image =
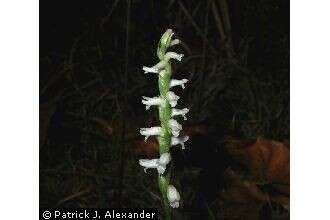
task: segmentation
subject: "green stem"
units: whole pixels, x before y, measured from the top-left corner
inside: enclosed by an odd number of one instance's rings
[[[167,153],[170,151],[171,141],[171,131],[169,127],[168,123],[171,117],[171,107],[166,97],[169,90],[169,86],[171,77],[171,65],[169,61],[165,67],[165,72],[163,76],[159,76],[159,87],[160,95],[163,100],[166,100],[164,104],[159,106],[159,116],[161,124],[163,131],[163,135],[159,139],[159,148],[160,154]],[[170,167],[168,167],[166,175],[159,175],[158,182],[159,180],[159,187],[163,198],[164,214],[164,219],[169,220],[171,219],[171,208],[168,201],[167,196],[167,191],[169,184],[171,174]]]
[[[170,208],[169,203],[167,197],[167,191],[169,183],[170,177],[170,171],[169,171],[166,176],[162,175],[159,175],[158,179],[159,183],[159,187],[163,198],[164,215],[164,219],[167,220],[171,220],[171,206]]]
[[[168,123],[171,118],[171,112],[172,110],[169,102],[167,98],[167,94],[169,91],[170,82],[172,73],[171,64],[169,58],[165,57],[166,52],[171,43],[171,38],[173,33],[169,28],[163,35],[159,42],[157,50],[157,55],[160,61],[165,62],[165,67],[161,74],[159,74],[159,80],[158,82],[159,86],[160,98],[165,101],[159,107],[159,117],[162,129],[162,134],[159,138],[159,150],[160,154],[166,153],[170,153],[171,139],[172,137],[171,130]],[[158,180],[160,190],[163,198],[164,216],[164,220],[171,220],[171,213],[172,211],[167,198],[167,192],[171,176],[171,170],[169,165],[165,174],[159,175]]]

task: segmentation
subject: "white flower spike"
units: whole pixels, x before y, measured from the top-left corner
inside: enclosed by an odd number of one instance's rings
[[[186,114],[190,111],[189,110],[188,108],[180,109],[172,108],[171,118],[172,117],[180,115],[182,116],[184,120],[187,120]]]
[[[183,90],[189,79],[171,79],[172,72],[171,59],[174,60],[181,61],[184,55],[171,51],[167,49],[180,43],[180,39],[172,39],[174,32],[168,28],[159,41],[157,51],[157,56],[159,60],[157,64],[150,67],[144,66],[142,68],[145,74],[148,73],[155,73],[158,77],[159,96],[155,97],[147,97],[143,96],[142,103],[145,104],[147,110],[151,108],[151,106],[158,106],[159,118],[161,123],[160,127],[141,128],[140,133],[145,136],[145,141],[151,136],[157,136],[159,143],[159,149],[162,153],[159,158],[153,159],[140,159],[139,164],[144,167],[145,172],[150,168],[157,169],[159,176],[159,187],[165,200],[168,199],[170,206],[166,205],[165,208],[168,211],[170,207],[174,208],[178,208],[180,204],[180,195],[174,186],[169,184],[170,182],[170,175],[163,175],[166,171],[167,167],[165,167],[171,162],[170,147],[178,145],[183,149],[185,149],[185,143],[190,138],[187,136],[178,137],[183,126],[175,120],[175,116],[182,116],[184,120],[187,120],[186,114],[189,112],[189,108],[177,109],[175,108],[180,98],[173,92],[168,90],[173,87],[180,86]],[[166,212],[166,219],[170,219],[170,212]]]
[[[167,98],[171,106],[171,107],[175,107],[177,105],[177,101],[178,101],[180,97],[175,94],[174,92],[170,91],[167,93]]]
[[[144,135],[145,137],[145,141],[151,136],[160,136],[162,133],[162,128],[160,127],[152,127],[148,128],[141,128],[140,131],[141,135]]]
[[[146,110],[148,110],[151,106],[160,105],[162,104],[162,99],[159,97],[150,97],[142,96],[143,100],[142,98],[142,103],[146,105]]]
[[[159,159],[141,159],[139,160],[139,164],[144,167],[144,172],[146,172],[148,168],[153,168],[157,169],[157,170],[159,174],[163,174],[166,170],[166,167],[169,162],[170,162],[171,158],[170,153],[165,153],[161,155]]]
[[[168,123],[172,133],[174,137],[178,137],[180,132],[182,129],[182,125],[178,123],[175,119],[170,119]]]
[[[179,206],[180,196],[178,192],[174,186],[173,185],[169,185],[167,191],[167,197],[171,207],[174,208],[178,208]]]
[[[184,144],[188,139],[189,141],[189,136],[185,136],[181,137],[172,137],[171,140],[171,145],[174,146],[179,144],[180,146],[181,144],[181,148],[184,149],[185,149],[185,144]]]
[[[176,86],[181,86],[183,90],[185,87],[185,83],[186,83],[189,81],[186,79],[179,80],[173,79],[170,81],[170,88]]]

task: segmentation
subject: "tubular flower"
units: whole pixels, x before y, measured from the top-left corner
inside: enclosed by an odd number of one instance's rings
[[[159,175],[158,179],[159,185],[164,201],[169,201],[163,205],[165,205],[165,219],[170,219],[170,208],[179,208],[180,195],[174,186],[170,185],[171,169],[167,169],[167,166],[170,162],[171,158],[169,150],[171,146],[180,145],[182,149],[185,149],[185,143],[190,138],[187,136],[178,137],[183,126],[173,117],[182,116],[185,121],[187,119],[186,115],[190,110],[187,108],[179,109],[175,108],[180,97],[169,89],[178,85],[184,89],[188,79],[171,79],[172,73],[172,68],[170,60],[174,60],[181,61],[184,55],[171,51],[167,51],[169,47],[171,47],[180,43],[179,39],[172,39],[174,32],[169,28],[162,36],[158,44],[157,52],[157,56],[159,59],[158,63],[150,67],[146,66],[141,67],[145,73],[155,73],[158,77],[159,95],[155,97],[147,97],[143,96],[142,103],[146,106],[146,110],[150,109],[151,106],[157,106],[158,110],[161,127],[140,128],[140,133],[145,136],[145,141],[151,136],[156,136],[159,143],[159,147],[160,157],[155,159],[140,159],[139,164],[144,167],[145,172],[150,168],[157,169]]]
[[[183,85],[189,81],[186,79],[179,80],[173,79],[170,81],[170,88],[176,86],[181,86],[183,90],[185,87],[185,85]]]
[[[176,60],[181,61],[184,55],[185,54],[178,54],[174,52],[167,52],[165,55],[165,60],[175,59]]]
[[[149,67],[143,66],[144,73],[158,73],[163,69],[164,69],[166,65],[170,59],[174,59],[180,61],[181,61],[184,55],[185,54],[178,54],[174,52],[167,52],[164,57],[164,60],[161,61],[155,65],[151,67]]]
[[[141,159],[139,160],[139,164],[144,167],[144,172],[146,172],[148,168],[153,168],[157,169],[157,170],[159,174],[163,174],[164,173],[166,169],[166,165],[170,162],[171,158],[171,156],[169,153],[165,153],[161,155],[159,159]]]
[[[140,131],[141,135],[144,135],[145,137],[145,141],[151,136],[160,136],[162,133],[162,128],[160,127],[152,127],[148,128],[141,128]]]
[[[159,97],[154,97],[150,98],[150,97],[143,96],[142,99],[143,97],[142,103],[146,105],[146,110],[147,110],[152,106],[157,105],[161,105],[162,101],[163,100]]]
[[[149,67],[143,66],[143,71],[144,69],[145,74],[148,73],[159,73],[159,70],[157,68],[153,67]]]
[[[170,119],[168,123],[169,126],[173,135],[176,137],[178,137],[180,132],[182,129],[182,125],[178,123],[175,119]]]
[[[155,65],[156,66],[150,67],[143,66],[143,68],[141,68],[145,71],[145,75],[147,73],[158,73],[165,67],[166,63],[165,61],[160,61],[160,62]]]
[[[171,107],[175,107],[177,105],[177,101],[178,101],[180,97],[175,94],[174,92],[170,91],[167,93],[167,98]]]
[[[173,208],[177,208],[179,207],[180,195],[176,189],[173,185],[169,185],[167,191],[167,197],[171,207]]]
[[[180,43],[180,40],[179,39],[175,39],[171,41],[170,46],[172,46],[176,45]]]
[[[172,117],[180,115],[182,116],[184,120],[187,120],[186,114],[190,111],[189,110],[188,108],[180,109],[172,108],[171,118]]]
[[[173,146],[177,145],[181,145],[181,148],[184,149],[185,149],[185,144],[184,144],[188,139],[189,141],[189,136],[184,136],[182,137],[172,137],[171,140],[171,145]]]

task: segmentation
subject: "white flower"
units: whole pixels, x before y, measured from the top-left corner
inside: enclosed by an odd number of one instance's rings
[[[181,61],[183,56],[185,55],[183,54],[178,54],[174,52],[167,52],[164,57],[166,61],[167,60],[172,59],[177,59],[175,60]]]
[[[175,39],[171,41],[170,46],[172,46],[176,45],[180,43],[180,40],[179,39]]]
[[[170,81],[170,88],[176,86],[181,86],[183,90],[185,87],[185,85],[183,85],[189,81],[186,79],[179,80],[173,79]]]
[[[184,148],[185,150],[185,146],[184,144],[188,139],[189,141],[189,136],[185,136],[181,137],[172,137],[171,140],[171,145],[174,146],[180,144],[183,150]]]
[[[159,174],[163,174],[164,173],[166,169],[166,165],[170,162],[171,158],[170,153],[163,153],[160,157],[159,159],[141,159],[139,160],[139,164],[144,167],[144,172],[145,172],[150,168],[155,168],[157,169]]]
[[[167,93],[167,98],[171,106],[171,107],[175,107],[177,105],[177,101],[178,101],[180,97],[175,94],[174,92],[170,91]]]
[[[178,123],[175,119],[170,119],[168,123],[169,126],[173,135],[173,136],[178,137],[180,132],[182,129],[182,125]]]
[[[174,52],[167,52],[164,57],[164,60],[162,60],[154,66],[150,67],[143,66],[144,73],[160,73],[160,71],[164,69],[166,64],[168,63],[169,59],[175,59],[179,61],[181,61],[184,54],[178,54]],[[175,44],[178,41],[174,41]]]
[[[186,115],[189,111],[189,110],[188,108],[180,109],[172,108],[172,110],[171,117],[178,116],[178,115],[182,115],[183,119],[186,120],[187,120]]]
[[[171,207],[174,208],[178,208],[179,206],[180,196],[178,192],[174,186],[173,185],[169,185],[167,191],[167,197]]]
[[[142,99],[143,97],[142,103],[146,105],[146,110],[147,110],[152,106],[157,105],[161,105],[163,101],[160,97],[150,97],[142,96]]]
[[[142,99],[143,97],[142,103],[146,105],[146,110],[147,110],[152,106],[158,105],[162,105],[164,102],[164,100],[160,97],[149,97],[143,96]],[[167,94],[167,99],[171,107],[175,107],[177,105],[177,101],[178,101],[180,97],[175,94],[174,92],[170,91]]]
[[[145,137],[145,141],[151,136],[160,136],[162,133],[162,128],[160,127],[152,127],[148,128],[141,128],[140,131],[141,135],[144,135]]]
[[[156,66],[150,67],[143,66],[143,68],[141,68],[145,71],[145,75],[147,73],[158,73],[163,69],[164,69],[165,66],[167,62],[163,61],[160,61],[160,62],[155,65]]]
[[[143,66],[143,68],[141,69],[143,69],[145,74],[148,73],[157,73],[160,71],[154,67],[149,67]]]

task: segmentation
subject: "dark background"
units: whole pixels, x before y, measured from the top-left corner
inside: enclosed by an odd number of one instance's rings
[[[228,152],[228,139],[250,146],[259,137],[284,143],[289,143],[289,0],[204,0],[159,1],[147,0],[103,0],[99,1],[40,1],[40,207],[161,207],[155,174],[152,170],[146,175],[136,161],[140,158],[147,157],[151,158],[157,155],[157,143],[153,140],[144,144],[138,132],[139,128],[158,124],[156,109],[145,111],[141,101],[141,95],[154,96],[157,92],[157,78],[152,75],[143,75],[142,66],[152,66],[157,62],[156,47],[162,33],[170,27],[183,44],[171,50],[185,54],[183,62],[173,62],[174,77],[190,79],[185,90],[174,89],[180,97],[179,108],[186,107],[190,109],[188,120],[183,123],[185,130],[191,137],[184,152],[173,148],[175,168],[173,181],[181,194],[183,205],[173,213],[176,219],[288,219],[288,212],[280,202],[270,201],[251,206],[251,198],[238,202],[228,202],[228,197],[222,195],[230,186],[228,172],[235,172],[242,181],[253,178],[248,166]],[[274,194],[274,182],[268,180],[267,184],[258,185],[263,193]]]

